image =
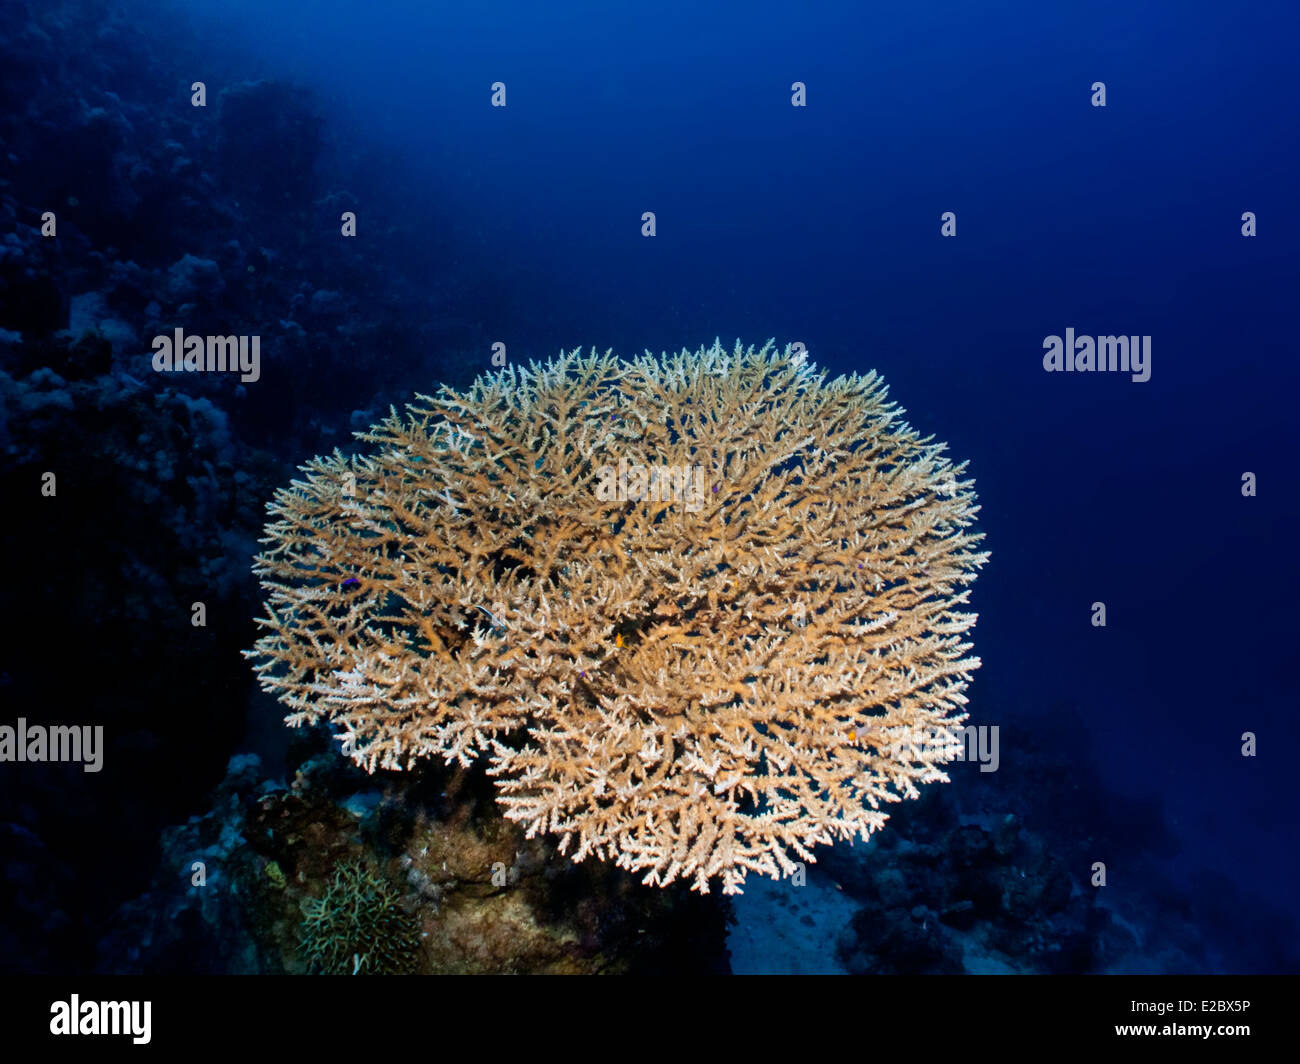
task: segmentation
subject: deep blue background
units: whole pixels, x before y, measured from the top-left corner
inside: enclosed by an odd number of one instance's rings
[[[630,354],[722,342],[800,341],[832,373],[880,371],[916,428],[947,442],[977,481],[990,560],[975,588],[977,673],[970,693],[972,723],[1002,726],[1001,779],[1024,773],[1031,739],[1056,743],[1062,714],[1081,721],[1079,802],[1104,820],[1153,799],[1177,842],[1133,860],[1151,825],[1135,824],[1130,846],[1097,850],[1116,892],[1140,905],[1154,869],[1195,893],[1207,868],[1293,916],[1300,883],[1291,765],[1300,743],[1296,673],[1297,386],[1295,309],[1300,282],[1300,104],[1294,55],[1300,11],[1294,3],[655,3],[429,3],[425,0],[190,0],[180,6],[202,46],[158,30],[158,111],[230,152],[214,101],[234,84],[231,55],[257,75],[311,88],[334,137],[352,135],[369,179],[357,186],[359,235],[299,282],[378,315],[386,293],[347,291],[342,260],[378,262],[430,294],[448,334],[503,341],[515,362],[588,345]],[[296,463],[347,438],[347,413],[489,370],[490,349],[446,344],[413,361],[372,350],[333,386],[342,361],[291,364],[281,302],[264,318],[228,327],[267,334],[263,382],[229,407],[236,432]],[[1070,327],[1080,334],[1151,335],[1152,377],[1044,373],[1042,339]],[[284,731],[270,699],[253,712],[247,746]],[[159,271],[194,250],[161,243],[128,252]],[[192,110],[174,67],[211,84],[212,112]],[[40,150],[25,158],[33,210],[47,190]],[[139,235],[138,216],[109,233],[81,220],[99,246]],[[409,316],[393,328],[408,343],[430,325]],[[942,212],[956,212],[958,236],[940,236]],[[1241,236],[1242,212],[1257,214],[1258,237]],[[1093,602],[1107,604],[1107,628],[1090,626]],[[1241,757],[1242,733],[1258,736],[1258,757]],[[506,83],[508,107],[489,106],[495,81]],[[807,83],[807,107],[790,106],[794,81]],[[965,771],[954,786],[979,789],[988,777]],[[1091,107],[1092,82],[1106,83],[1107,107]],[[641,236],[642,212],[656,212],[658,235]],[[1258,475],[1258,497],[1241,496],[1244,472]],[[251,203],[228,173],[222,195]],[[208,773],[231,752],[213,740]],[[271,237],[246,232],[241,256]],[[334,204],[313,221],[338,225]]]
[[[916,425],[972,461],[993,559],[977,587],[979,672],[971,706],[976,723],[1040,717],[1065,699],[1085,717],[1105,780],[1120,792],[1158,796],[1184,849],[1169,864],[1179,875],[1207,865],[1290,908],[1300,884],[1289,768],[1296,745],[1296,417],[1297,172],[1294,4],[1185,3],[1144,10],[1129,4],[771,4],[567,5],[281,4],[221,0],[219,20],[396,145],[413,175],[408,226],[440,213],[457,218],[470,253],[497,265],[529,330],[501,337],[514,357],[544,357],[580,343],[630,352],[736,339],[804,340],[819,363],[837,372],[880,370]],[[1080,333],[1152,335],[1152,377],[1048,375],[1041,368],[1042,339],[1072,326]],[[508,108],[488,107],[491,82],[507,84]],[[957,212],[958,237],[941,238],[939,215]],[[1107,603],[1108,627],[1090,627],[1091,602]],[[1242,472],[1258,474],[1259,497],[1241,497]],[[658,236],[639,235],[643,210],[657,212]],[[1258,757],[1241,758],[1242,732],[1257,733]],[[808,107],[789,105],[793,81],[807,83]],[[1016,747],[1008,733],[1001,771],[1016,772]],[[1257,213],[1259,236],[1240,235],[1244,210]],[[1089,105],[1095,80],[1107,83],[1107,107]],[[492,304],[478,308],[491,333]]]

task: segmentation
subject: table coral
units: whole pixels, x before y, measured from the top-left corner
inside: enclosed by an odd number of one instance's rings
[[[683,877],[703,892],[714,878],[736,893],[749,872],[790,876],[818,843],[869,835],[886,821],[881,805],[918,795],[917,785],[947,779],[941,767],[955,756],[971,672],[969,586],[983,563],[973,483],[936,442],[913,431],[875,373],[830,379],[791,349],[715,345],[698,351],[629,360],[577,352],[479,377],[464,393],[444,387],[359,435],[369,455],[317,457],[268,507],[272,518],[254,567],[268,596],[264,633],[250,652],[262,685],[287,704],[291,726],[324,721],[339,727],[343,751],[364,768],[409,769],[433,754],[466,765],[485,756],[506,817],[559,838],[562,852],[611,860],[661,886]]]

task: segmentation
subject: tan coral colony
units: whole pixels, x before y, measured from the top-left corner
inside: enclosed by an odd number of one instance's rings
[[[506,817],[557,838],[561,852],[610,860],[661,886],[683,877],[702,891],[717,877],[726,893],[738,892],[748,872],[790,876],[818,844],[868,835],[887,819],[881,805],[918,795],[918,784],[948,780],[942,767],[957,754],[970,674],[980,665],[965,637],[976,616],[963,608],[980,565],[974,485],[938,444],[911,429],[875,373],[828,379],[798,349],[715,344],[699,351],[631,359],[581,352],[483,375],[463,392],[444,387],[360,434],[366,455],[317,457],[276,497],[255,570],[267,595],[262,634],[250,652],[261,683],[287,706],[289,725],[325,722],[336,728],[344,752],[365,769],[410,769],[433,754],[464,765],[484,757]]]

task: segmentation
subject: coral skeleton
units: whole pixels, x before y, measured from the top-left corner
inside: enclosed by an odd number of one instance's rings
[[[433,755],[465,766],[484,758],[506,817],[558,839],[561,852],[613,861],[657,886],[685,879],[696,889],[738,893],[748,873],[791,876],[819,844],[868,836],[887,820],[884,805],[919,795],[918,786],[948,779],[942,767],[958,755],[970,675],[980,664],[965,636],[977,618],[964,606],[982,564],[974,486],[938,443],[913,431],[875,373],[830,379],[797,350],[722,345],[630,360],[579,351],[481,376],[463,393],[444,387],[358,435],[369,453],[318,457],[268,505],[271,518],[255,568],[268,598],[263,633],[250,652],[262,686],[287,705],[289,725],[327,722],[337,729],[344,753],[366,769],[410,769]],[[618,465],[703,469],[707,491],[697,507],[663,491],[598,492],[602,472]]]

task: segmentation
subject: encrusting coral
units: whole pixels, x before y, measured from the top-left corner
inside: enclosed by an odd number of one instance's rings
[[[611,860],[661,886],[683,877],[702,891],[718,876],[726,893],[738,892],[748,872],[790,876],[815,844],[868,835],[885,822],[881,804],[918,796],[917,784],[946,780],[976,659],[963,639],[976,617],[961,608],[986,554],[976,550],[974,482],[904,421],[876,373],[828,379],[794,350],[715,345],[693,353],[633,359],[575,353],[479,377],[464,393],[444,388],[359,435],[370,455],[318,457],[267,507],[273,519],[254,567],[268,595],[264,634],[250,652],[262,685],[287,704],[289,725],[326,721],[340,728],[344,753],[366,768],[406,769],[432,754],[466,765],[485,755],[506,817],[560,837],[560,851]]]

